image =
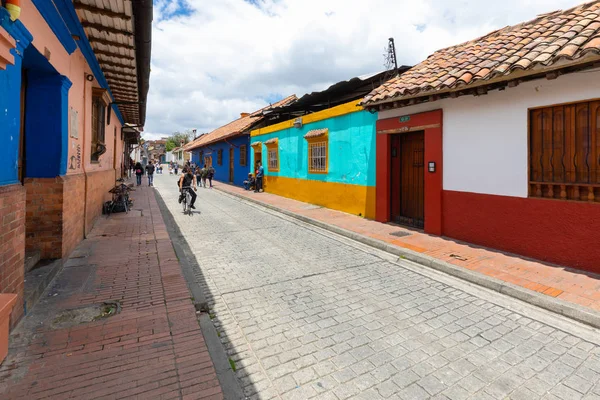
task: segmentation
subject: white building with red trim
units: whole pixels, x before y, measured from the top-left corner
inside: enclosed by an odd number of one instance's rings
[[[549,13],[528,22],[496,31],[478,39],[436,52],[423,62],[371,92],[361,104],[369,109],[379,111],[377,126],[377,202],[376,219],[383,222],[392,221],[424,227],[425,232],[449,237],[525,256],[600,273],[600,0],[567,10]]]

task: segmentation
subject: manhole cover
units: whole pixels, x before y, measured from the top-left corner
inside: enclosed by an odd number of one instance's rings
[[[404,237],[412,235],[408,232],[404,231],[398,231],[390,234],[390,235],[398,237]]]

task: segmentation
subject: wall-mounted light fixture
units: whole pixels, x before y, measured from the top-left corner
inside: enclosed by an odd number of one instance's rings
[[[94,80],[94,76],[91,74],[86,74],[86,76],[85,77],[87,81],[92,82]]]
[[[302,128],[303,124],[302,119],[302,117],[299,117],[294,120],[293,126],[298,129]]]
[[[428,163],[428,172],[433,173],[436,171],[436,163],[432,161],[431,161],[429,162]]]

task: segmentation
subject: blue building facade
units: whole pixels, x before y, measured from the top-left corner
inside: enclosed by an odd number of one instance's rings
[[[205,164],[212,165],[215,170],[215,174],[214,179],[221,182],[230,183],[237,186],[243,186],[243,182],[247,177],[250,172],[250,138],[249,134],[244,134],[233,138],[209,144],[192,150],[192,162],[201,166]],[[233,155],[233,163],[231,158]]]

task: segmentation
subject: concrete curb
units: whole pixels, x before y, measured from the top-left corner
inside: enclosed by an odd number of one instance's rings
[[[246,398],[243,393],[242,387],[230,365],[228,356],[217,334],[217,331],[209,316],[209,307],[204,292],[197,281],[190,258],[194,256],[186,251],[187,245],[186,241],[161,195],[156,191],[153,192],[166,226],[171,241],[189,290],[193,298],[193,303],[196,310],[200,312],[198,316],[198,323],[203,336],[222,390],[223,394],[225,400],[237,400]]]
[[[477,285],[484,287],[566,317],[596,328],[600,328],[600,313],[585,307],[581,306],[535,292],[507,282],[456,266],[436,258],[407,249],[395,246],[348,230],[279,208],[270,204],[214,187],[221,193],[259,205],[266,208],[348,238],[402,258],[439,271]]]

